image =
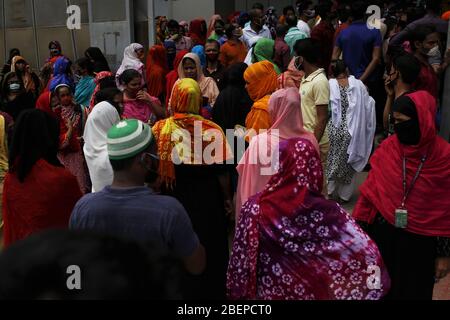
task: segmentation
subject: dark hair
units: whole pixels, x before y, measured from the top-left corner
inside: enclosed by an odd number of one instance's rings
[[[114,100],[115,97],[120,94],[121,95],[123,94],[121,90],[120,90],[115,87],[110,87],[112,88],[107,88],[100,91],[96,94],[95,99],[95,103],[96,105],[100,103],[105,101],[112,105],[117,111],[119,115],[123,112],[122,111],[120,107]]]
[[[85,56],[90,59],[94,60],[94,72],[109,71],[111,71],[107,60],[100,48],[96,47],[89,47],[85,52]]]
[[[352,3],[351,8],[351,13],[353,20],[361,20],[365,18],[368,6],[366,2],[361,0],[360,1],[356,1]]]
[[[314,2],[307,0],[309,1],[304,1],[300,2],[300,4],[298,6],[298,14],[301,15],[302,15],[304,11],[308,10],[308,9],[313,3]]]
[[[415,41],[424,42],[428,35],[438,32],[435,26],[431,24],[426,24],[424,25],[420,25],[411,31],[409,38],[411,43],[411,46],[414,50],[417,49],[415,45]]]
[[[57,154],[59,147],[59,124],[55,119],[43,111],[36,109],[33,109],[22,112],[15,125],[9,159],[10,172],[17,172],[18,180],[23,183],[37,161],[43,159],[55,166],[62,166],[57,158]]]
[[[296,16],[287,16],[285,20],[288,27],[291,28],[297,26],[298,22],[298,20]]]
[[[254,21],[252,20],[256,18],[259,17],[258,9],[252,9],[252,11],[251,9],[249,13],[250,17],[250,21]]]
[[[180,28],[179,23],[175,20],[171,19],[173,20],[169,20],[167,24],[167,28],[170,29],[178,29]]]
[[[96,94],[95,99],[96,104],[106,101],[112,104],[114,101],[114,97],[120,94],[122,94],[122,91],[117,88],[107,88],[100,91]]]
[[[231,39],[233,35],[233,31],[237,28],[232,24],[227,24],[225,27],[225,34],[229,40],[230,39]]]
[[[17,48],[13,48],[9,51],[9,55],[8,64],[11,64],[12,63],[12,59],[16,56],[20,56],[20,50]]]
[[[348,21],[352,14],[351,13],[351,9],[348,5],[344,4],[341,4],[338,10],[338,17],[340,21],[344,23],[344,22]]]
[[[328,1],[326,1],[320,4],[315,7],[316,14],[320,16],[322,20],[327,20],[329,17],[331,12],[332,4]]]
[[[99,86],[100,90],[106,89],[109,88],[117,88],[117,86],[116,81],[114,76],[108,76],[110,77],[106,77],[100,80],[99,81]]]
[[[111,165],[114,172],[117,172],[124,171],[130,168],[134,162],[134,161],[137,156],[134,156],[134,157],[126,159],[120,160],[115,160],[109,159]]]
[[[420,62],[413,55],[408,53],[403,54],[399,55],[393,59],[393,65],[394,69],[398,71],[400,74],[403,82],[407,84],[412,85],[417,79],[420,73],[421,67]]]
[[[217,49],[220,49],[220,44],[217,40],[211,39],[207,39],[206,44],[217,44],[215,45],[219,48]]]
[[[427,11],[429,11],[436,14],[440,14],[440,13],[442,9],[441,5],[441,1],[437,0],[426,0],[425,4]]]
[[[219,19],[220,20],[216,20],[216,23],[215,21],[214,28],[219,22],[220,25],[224,27],[225,26],[225,22],[223,20]]]
[[[289,11],[293,11],[295,15],[296,11],[292,5],[289,6],[287,6],[283,8],[283,15],[286,16],[288,12]]]
[[[288,27],[289,28],[287,25],[279,24],[276,27],[276,33],[277,37],[282,37],[286,35],[288,31]]]
[[[119,76],[119,80],[120,84],[127,85],[134,79],[139,77],[140,78],[143,76],[137,71],[133,69],[127,69]]]
[[[150,244],[142,245],[130,240],[117,237],[90,232],[62,230],[52,230],[33,235],[22,241],[15,243],[3,252],[0,257],[0,299],[23,299],[27,300],[42,299],[76,300],[119,299],[182,299],[181,281],[183,270],[178,261],[168,257],[158,248]],[[68,277],[68,266],[77,265],[82,271],[82,290],[71,290],[67,287]]]
[[[338,60],[332,68],[333,75],[335,78],[339,76],[339,75],[344,73],[347,71],[347,67],[344,61],[342,60]]]
[[[82,69],[83,69],[87,70],[89,75],[93,74],[94,70],[94,66],[90,59],[86,57],[83,57],[79,59],[74,63],[77,65]]]
[[[261,3],[254,3],[252,7],[252,9],[258,9],[264,11],[264,5]]]
[[[299,40],[295,43],[294,48],[294,50],[297,56],[302,56],[308,63],[315,64],[319,63],[320,55],[320,48],[315,40],[310,38]]]

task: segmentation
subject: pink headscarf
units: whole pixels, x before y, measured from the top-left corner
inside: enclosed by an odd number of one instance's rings
[[[251,140],[250,145],[239,164],[237,168],[239,175],[236,203],[236,216],[241,210],[242,205],[252,196],[262,191],[272,176],[277,171],[279,155],[279,142],[293,138],[302,138],[310,141],[318,152],[319,147],[315,136],[304,129],[301,108],[300,95],[297,89],[293,88],[289,88],[279,90],[272,95],[269,102],[269,113],[272,121],[272,125],[268,131],[257,136]]]
[[[288,70],[281,74],[278,79],[279,87],[279,89],[282,89],[291,87],[299,89],[302,79],[304,76],[304,72],[298,70],[295,66],[295,58],[293,58],[290,63],[288,67]]]
[[[210,18],[208,26],[207,38],[208,38],[212,35],[215,30],[215,25],[218,20],[222,20],[222,17],[220,15],[216,14]]]

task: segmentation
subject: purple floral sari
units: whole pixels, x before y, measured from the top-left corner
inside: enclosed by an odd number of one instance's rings
[[[281,151],[279,173],[272,177],[264,191],[254,196],[243,206],[238,224],[229,267],[227,283],[228,295],[229,299],[296,300],[333,300],[337,299],[366,300],[378,300],[386,294],[390,287],[390,279],[377,246],[349,215],[336,202],[325,200],[321,194],[323,174],[319,155],[309,140],[295,138],[284,142],[280,145]]]

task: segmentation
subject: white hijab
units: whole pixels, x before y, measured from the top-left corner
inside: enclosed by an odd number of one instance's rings
[[[124,56],[121,65],[116,74],[116,79],[118,87],[120,87],[118,80],[120,76],[124,71],[129,69],[133,69],[139,72],[142,77],[143,83],[145,83],[143,71],[144,65],[140,60],[137,55],[136,51],[145,48],[141,44],[133,43],[126,47],[124,51]]]
[[[120,117],[115,107],[105,101],[96,105],[87,120],[84,133],[84,139],[85,143],[84,148],[84,153],[93,187],[92,188],[92,192],[96,192],[101,191],[104,187],[112,184],[113,180],[113,171],[109,160],[107,146],[107,133],[109,129],[120,121]]]

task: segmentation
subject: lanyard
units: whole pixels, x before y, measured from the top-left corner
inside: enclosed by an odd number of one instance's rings
[[[402,209],[405,209],[405,204],[409,195],[413,188],[418,178],[426,160],[427,156],[424,156],[421,160],[421,162],[416,173],[410,186],[407,191],[407,187],[406,166],[406,157],[403,157],[403,188],[404,196],[402,202]]]

